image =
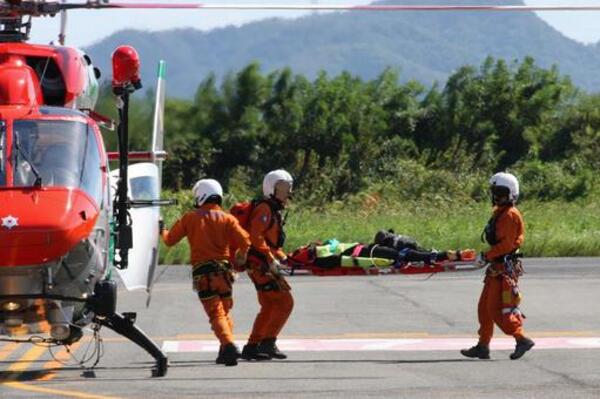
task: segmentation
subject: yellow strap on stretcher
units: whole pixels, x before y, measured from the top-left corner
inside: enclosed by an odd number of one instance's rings
[[[347,256],[341,256],[341,267],[358,267],[367,268],[372,267],[385,268],[389,268],[394,264],[394,260],[391,259],[379,258],[357,257]]]
[[[316,258],[322,258],[336,255],[340,255],[340,254],[348,249],[358,245],[358,243],[340,243],[335,241],[331,244],[320,246],[316,246],[315,250],[316,250]]]

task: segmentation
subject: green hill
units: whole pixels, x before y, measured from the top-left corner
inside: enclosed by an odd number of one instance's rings
[[[408,12],[404,13],[341,13],[315,14],[295,20],[272,19],[237,27],[230,27],[206,32],[190,29],[181,29],[162,32],[121,31],[88,48],[93,59],[108,76],[110,55],[118,44],[132,44],[140,53],[143,63],[143,77],[147,85],[153,84],[155,64],[160,57],[168,61],[168,92],[170,96],[192,97],[198,83],[212,71],[219,77],[228,72],[237,70],[257,59],[267,71],[288,66],[295,72],[312,76],[323,69],[333,74],[346,70],[366,78],[374,78],[386,67],[398,68],[403,80],[415,79],[427,84],[444,80],[454,69],[466,64],[480,65],[487,55],[512,60],[531,55],[542,68],[557,63],[561,72],[570,75],[576,84],[590,91],[597,91],[600,86],[600,50],[595,46],[587,46],[567,38],[532,13],[432,12]],[[459,3],[477,2],[473,0],[464,0]],[[399,4],[403,2],[396,0],[388,3]]]

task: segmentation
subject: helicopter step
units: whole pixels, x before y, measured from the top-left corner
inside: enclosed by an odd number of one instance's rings
[[[136,313],[130,312],[121,314],[116,312],[116,305],[117,289],[116,282],[111,280],[106,280],[99,282],[96,286],[94,296],[91,302],[93,310],[96,314],[94,321],[98,324],[106,327],[127,338],[145,350],[156,360],[156,364],[152,372],[153,377],[162,377],[166,375],[168,367],[168,359],[164,352],[138,327],[135,325]]]

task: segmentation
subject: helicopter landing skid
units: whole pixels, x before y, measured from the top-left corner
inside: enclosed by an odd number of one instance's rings
[[[162,377],[166,375],[168,367],[168,359],[164,352],[138,327],[135,324],[135,316],[127,313],[123,315],[115,312],[105,316],[96,318],[96,322],[101,325],[109,328],[130,340],[147,351],[156,361],[156,365],[152,370],[152,377]]]

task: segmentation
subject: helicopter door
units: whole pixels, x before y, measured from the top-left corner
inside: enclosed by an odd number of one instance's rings
[[[158,224],[160,213],[158,206],[146,206],[139,208],[133,207],[129,210],[132,222],[133,246],[129,253],[129,267],[124,270],[117,270],[127,290],[146,290],[149,294],[158,260],[159,231]],[[138,163],[128,166],[128,197],[132,200],[153,200],[160,197],[159,188],[159,169],[154,163]],[[119,171],[115,170],[111,174],[114,182],[118,181]]]
[[[133,207],[129,210],[132,221],[133,247],[129,252],[129,265],[127,270],[117,270],[128,290],[138,290],[145,289],[148,294],[146,305],[149,306],[151,295],[152,284],[158,261],[159,238],[158,223],[160,216],[159,206],[145,206],[137,208]],[[165,79],[166,64],[162,59],[159,63],[155,103],[151,153],[154,163],[139,163],[128,166],[128,197],[134,201],[152,201],[160,198],[162,162],[166,154],[163,149],[164,127],[163,128],[166,84]],[[111,172],[112,184],[116,185],[119,175],[118,169]],[[116,193],[116,186],[112,188]]]

